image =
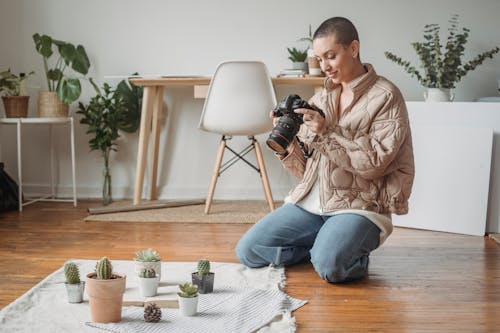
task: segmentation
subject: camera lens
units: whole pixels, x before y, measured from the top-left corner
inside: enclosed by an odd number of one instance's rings
[[[302,122],[295,119],[287,114],[280,118],[279,122],[272,131],[268,138],[266,142],[269,148],[281,154],[285,153],[287,148],[292,141],[296,135]]]

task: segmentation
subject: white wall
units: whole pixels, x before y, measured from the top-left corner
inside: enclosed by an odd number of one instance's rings
[[[500,10],[500,1],[492,0],[469,1],[465,0],[418,1],[384,0],[375,1],[365,0],[271,1],[265,0],[245,1],[215,0],[211,1],[133,0],[43,0],[0,0],[0,69],[10,67],[16,72],[34,69],[37,73],[34,83],[45,89],[41,57],[35,51],[31,36],[36,32],[48,34],[55,38],[85,45],[92,64],[90,75],[102,83],[107,75],[128,74],[137,71],[143,74],[195,74],[210,75],[220,61],[227,59],[259,59],[265,62],[273,74],[289,66],[286,46],[305,47],[297,39],[306,35],[309,23],[315,28],[326,18],[339,15],[348,17],[358,26],[362,47],[362,60],[373,64],[378,72],[394,81],[401,89],[407,100],[422,100],[422,87],[399,67],[385,58],[384,51],[388,50],[415,62],[416,57],[409,43],[422,39],[422,27],[428,23],[439,23],[445,28],[451,13],[460,14],[460,24],[471,29],[466,55],[467,59],[500,43],[498,14]],[[218,141],[215,135],[200,132],[197,127],[203,101],[193,99],[191,89],[186,87],[169,90],[165,96],[165,119],[161,138],[160,193],[162,198],[204,197],[208,185]],[[31,132],[23,137],[25,147],[23,175],[28,195],[46,190],[48,175],[46,128],[32,128]],[[76,131],[78,197],[96,197],[100,195],[102,159],[96,152],[89,153],[85,128],[78,124]],[[137,134],[123,136],[112,162],[114,197],[132,197],[134,180]],[[497,95],[497,78],[500,74],[500,55],[467,75],[456,89],[457,101],[472,101],[478,97]],[[259,179],[252,171],[243,165],[223,175],[217,188],[216,197],[262,198]],[[283,198],[294,181],[281,168],[268,151],[264,149],[275,198]],[[67,153],[69,146],[63,129],[58,129],[57,152],[62,163],[58,166],[61,195],[68,195],[71,182]],[[1,157],[11,175],[16,176],[14,129],[3,127],[0,131]],[[279,87],[278,98],[289,92],[298,92],[306,97],[312,91],[299,87]],[[31,89],[30,116],[36,116],[37,89]],[[81,100],[87,102],[92,93],[90,85],[85,85]],[[73,114],[76,108],[74,104],[71,109]]]

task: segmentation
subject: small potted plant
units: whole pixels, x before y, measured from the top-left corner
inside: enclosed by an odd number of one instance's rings
[[[412,77],[416,77],[419,82],[428,89],[424,94],[426,101],[452,101],[454,96],[451,91],[455,86],[467,73],[483,63],[486,58],[491,58],[500,51],[499,46],[495,47],[489,51],[484,52],[478,55],[469,62],[462,64],[462,59],[469,34],[470,29],[463,27],[460,31],[458,28],[458,15],[453,15],[450,21],[447,40],[445,45],[441,43],[440,28],[439,24],[429,24],[424,26],[424,37],[425,41],[411,43],[421,61],[424,72],[422,73],[412,66],[410,62],[403,59],[388,51],[384,55],[390,60],[403,67],[406,72]]]
[[[158,252],[150,248],[136,252],[136,256],[134,259],[135,271],[138,275],[144,269],[153,269],[156,273],[158,280],[161,280],[161,258]]]
[[[309,36],[300,38],[299,41],[303,41],[308,42],[307,57],[308,73],[312,76],[322,76],[323,74],[321,70],[319,62],[317,58],[315,57],[313,48],[312,47],[313,41],[312,28],[310,24],[309,26],[309,30],[308,35]]]
[[[21,73],[17,75],[13,73],[9,69],[0,73],[0,94],[3,94],[2,98],[6,117],[9,118],[14,117],[18,118],[23,117],[27,117],[29,102],[29,97],[23,87],[26,79],[34,73],[33,70],[27,74]]]
[[[69,105],[80,97],[82,89],[80,81],[88,72],[90,66],[90,62],[85,49],[82,45],[75,46],[70,43],[54,39],[47,35],[41,35],[36,32],[33,36],[33,40],[35,44],[36,51],[42,56],[47,84],[48,92],[40,92],[39,97],[39,113],[41,117],[67,117],[68,113]],[[75,73],[83,75],[83,77],[69,76],[70,69]],[[56,56],[54,61],[53,55]]]
[[[140,295],[143,297],[148,297],[155,296],[157,293],[158,283],[159,285],[159,279],[154,269],[143,268],[138,275],[139,279],[139,285]]]
[[[306,64],[307,54],[307,50],[300,50],[294,47],[290,48],[287,48],[289,55],[288,59],[292,61],[293,70],[294,69],[299,69],[304,70],[305,73],[307,69],[307,62]]]
[[[78,266],[73,262],[67,262],[64,266],[64,272],[66,280],[65,285],[67,293],[68,301],[70,303],[80,303],[83,301],[83,297],[85,282],[80,280],[80,274]]]
[[[121,321],[121,313],[123,301],[123,295],[125,291],[126,283],[126,275],[124,274],[113,272],[113,268],[110,261],[107,257],[103,257],[97,262],[95,272],[87,274],[86,279],[87,293],[89,297],[89,302],[91,314],[91,321],[98,323],[118,322]]]
[[[179,285],[180,292],[178,292],[179,310],[183,316],[193,316],[197,313],[198,301],[198,287],[188,282]]]
[[[193,285],[198,285],[198,290],[200,294],[204,294],[213,292],[214,278],[215,274],[210,271],[210,261],[207,259],[199,259],[197,267],[198,271],[192,273],[192,281]]]

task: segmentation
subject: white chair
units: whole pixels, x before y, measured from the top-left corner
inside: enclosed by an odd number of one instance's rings
[[[256,61],[230,61],[219,64],[212,78],[200,121],[199,128],[205,131],[216,133],[222,135],[208,194],[205,207],[205,213],[209,214],[218,177],[228,168],[241,159],[260,174],[265,196],[271,210],[274,210],[274,204],[260,145],[254,136],[260,134],[268,132],[272,129],[272,122],[269,118],[269,111],[276,106],[275,93],[269,73],[264,63]],[[234,136],[247,136],[251,143],[239,153],[229,147],[226,141],[230,140]],[[257,167],[243,157],[254,149],[258,165]],[[222,161],[226,148],[236,155],[222,165]]]

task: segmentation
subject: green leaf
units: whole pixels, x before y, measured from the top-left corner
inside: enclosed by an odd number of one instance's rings
[[[75,56],[73,60],[72,66],[71,66],[73,70],[84,75],[86,75],[88,72],[90,66],[90,62],[85,50],[83,46],[82,45],[78,45],[76,49]]]
[[[81,85],[79,80],[71,78],[69,79],[62,79],[59,84],[57,88],[57,94],[60,99],[63,103],[70,104],[78,99],[81,93]]]

